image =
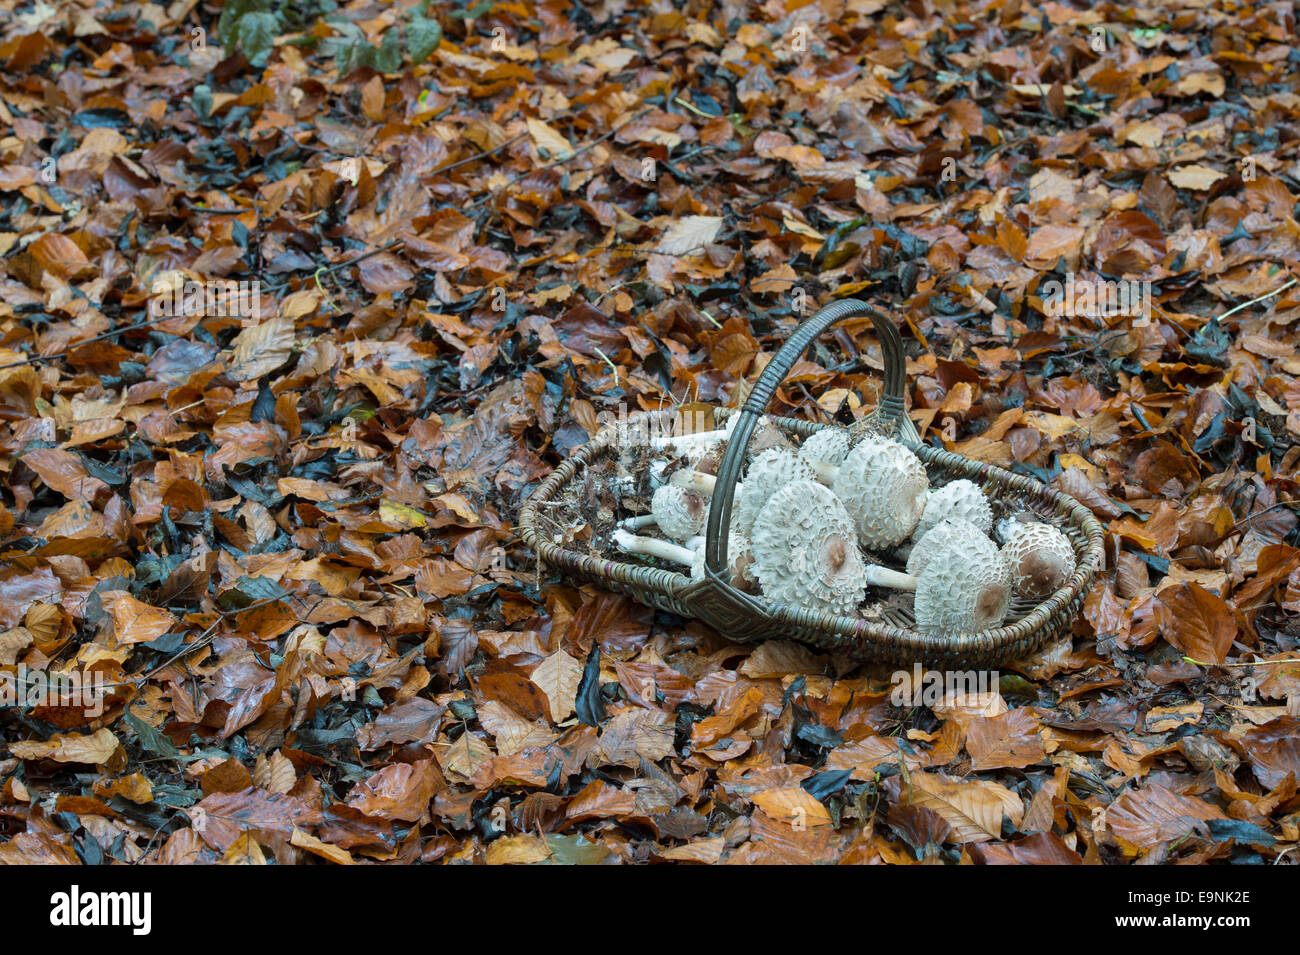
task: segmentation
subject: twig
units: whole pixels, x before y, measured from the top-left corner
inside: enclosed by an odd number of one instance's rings
[[[183,316],[166,315],[160,316],[97,335],[90,338],[78,341],[51,355],[37,355],[23,360],[0,365],[0,370],[19,367],[44,361],[52,361],[65,357],[72,351],[84,345],[116,336],[131,331],[147,327],[177,317]]]
[[[526,132],[517,135],[493,148],[437,168],[433,170],[431,174],[443,173],[460,166],[486,158],[502,150],[528,135]]]
[[[103,688],[140,688],[149,678],[183,657],[209,644],[215,636],[215,632],[221,621],[219,619],[206,629],[194,642],[183,647],[175,653],[133,681],[98,684]],[[245,607],[230,611],[218,610],[218,614],[223,618],[248,611],[284,599],[283,597],[261,599]]]
[[[1281,501],[1267,507],[1251,514],[1234,523],[1227,533],[1229,533],[1241,526],[1252,521],[1256,518],[1275,510],[1279,508],[1296,507],[1300,506],[1300,502],[1294,501]]]
[[[355,264],[396,247],[404,243],[404,239],[397,238],[381,246],[347,260],[317,269],[315,274],[318,278],[320,272],[333,272]]]
[[[1296,284],[1299,280],[1293,277],[1292,279],[1273,291],[1257,297],[1233,307],[1226,312],[1219,316],[1215,320],[1220,321],[1237,312],[1249,306],[1276,296],[1286,289]]]
[[[250,212],[257,212],[257,209],[253,207],[245,208],[213,208],[201,206],[196,204],[187,197],[182,197],[182,200],[187,208],[192,211],[204,214],[221,215],[240,215]]]
[[[619,377],[618,368],[615,364],[600,348],[593,345],[593,349],[602,360],[609,366],[613,373],[615,387],[619,387]]]
[[[1230,663],[1209,663],[1200,661],[1185,655],[1181,658],[1186,662],[1205,668],[1214,667],[1249,667],[1296,663],[1300,663],[1300,658],[1289,658],[1277,660]]]
[[[1099,336],[1093,343],[1080,349],[1077,349],[1063,353],[1054,357],[1063,358],[1067,358],[1089,353],[1107,344],[1114,339],[1127,334],[1127,329],[1116,329]]]
[[[687,109],[696,115],[711,120],[719,117],[706,113],[687,101],[678,96],[674,96],[673,102]]]

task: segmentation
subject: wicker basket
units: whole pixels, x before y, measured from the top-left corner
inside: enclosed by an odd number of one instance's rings
[[[766,366],[743,408],[719,467],[706,534],[706,566],[703,580],[693,580],[687,574],[577,552],[555,543],[556,531],[576,522],[559,512],[563,501],[581,491],[584,472],[603,457],[616,457],[627,432],[608,426],[555,470],[524,503],[519,520],[521,536],[542,562],[576,579],[628,594],[642,604],[705,621],[732,640],[750,642],[773,638],[794,639],[820,648],[845,650],[860,660],[948,668],[982,668],[1026,655],[1070,628],[1101,562],[1104,528],[1082,504],[1036,480],[922,444],[904,409],[905,362],[901,338],[893,322],[863,302],[849,299],[831,303],[802,324]],[[983,487],[997,513],[1027,510],[1062,529],[1074,548],[1079,566],[1062,588],[1041,603],[1014,606],[1003,626],[976,633],[936,635],[914,630],[909,614],[894,612],[877,621],[785,606],[732,588],[727,569],[727,538],[733,494],[753,430],[775,392],[807,347],[825,330],[840,321],[870,317],[881,340],[885,369],[881,401],[873,412],[854,426],[855,435],[867,429],[889,434],[911,447],[926,467],[933,485],[965,477]],[[806,437],[825,425],[779,417],[775,422],[785,433]],[[662,426],[674,412],[646,412],[645,420]]]

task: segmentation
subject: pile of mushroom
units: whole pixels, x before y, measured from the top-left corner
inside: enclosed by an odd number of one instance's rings
[[[1069,539],[1050,523],[1002,520],[995,529],[1002,547],[993,539],[995,510],[979,484],[961,478],[932,488],[924,465],[907,446],[890,438],[867,432],[854,444],[845,429],[820,428],[795,447],[770,419],[761,419],[747,453],[748,465],[735,489],[728,538],[728,572],[734,586],[794,608],[855,618],[870,593],[912,592],[912,612],[918,631],[937,634],[970,633],[1002,626],[1013,599],[1042,601],[1063,586],[1075,569],[1075,551]],[[670,456],[654,465],[651,514],[622,520],[614,541],[622,552],[688,566],[693,580],[704,580],[704,532],[716,482],[713,473],[739,416],[733,414],[726,428],[651,442],[655,453]],[[864,550],[876,561],[905,561],[905,571],[864,559]],[[664,539],[634,534],[655,526]]]

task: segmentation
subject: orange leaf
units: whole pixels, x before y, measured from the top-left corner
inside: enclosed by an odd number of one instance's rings
[[[801,787],[796,786],[791,788],[772,788],[755,793],[750,800],[771,818],[796,828],[823,826],[831,825],[832,821],[824,805]]]
[[[114,634],[119,644],[132,644],[150,642],[170,631],[176,619],[168,612],[152,607],[137,600],[124,591],[107,591],[101,596],[103,604],[114,620]]]
[[[1194,583],[1187,583],[1175,588],[1169,588],[1159,594],[1156,603],[1156,618],[1163,636],[1182,653],[1202,663],[1224,663],[1238,631],[1238,627],[1231,611],[1223,599]]]
[[[99,479],[91,477],[79,458],[69,451],[53,448],[42,448],[27,453],[22,459],[24,463],[39,475],[45,484],[70,499],[92,500],[108,486]]]
[[[967,749],[971,759],[971,768],[975,771],[1002,768],[1022,768],[1036,763],[1045,758],[1045,752],[1037,721],[1028,709],[1020,708],[997,716],[976,719],[971,722],[967,735]]]

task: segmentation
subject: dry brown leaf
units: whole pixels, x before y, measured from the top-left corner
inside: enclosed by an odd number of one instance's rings
[[[243,833],[236,838],[227,849],[223,861],[225,865],[267,865],[266,859],[262,848],[251,833]]]
[[[673,222],[656,244],[655,251],[662,254],[682,256],[701,253],[705,247],[714,241],[723,224],[723,218],[718,216],[693,215],[684,217]]]
[[[120,744],[116,736],[106,728],[101,728],[89,734],[72,733],[55,735],[44,741],[19,741],[9,744],[9,750],[13,756],[22,759],[36,759],[47,758],[58,762],[97,765],[107,764],[118,750]]]
[[[495,840],[488,846],[485,859],[488,865],[526,865],[544,862],[551,857],[551,851],[544,839],[534,835],[505,836]]]
[[[340,847],[323,842],[300,829],[295,828],[290,839],[290,844],[296,847],[301,848],[317,856],[340,865],[354,865],[355,861],[350,853]]]
[[[1203,663],[1210,664],[1225,662],[1238,632],[1237,623],[1225,601],[1196,583],[1185,583],[1160,592],[1155,604],[1156,618],[1163,636],[1183,654]]]
[[[549,703],[552,723],[560,724],[575,712],[576,695],[582,676],[582,664],[562,650],[558,650],[544,660],[531,673],[530,678],[545,694]]]
[[[568,158],[574,154],[574,149],[568,139],[543,121],[530,117],[526,121],[529,134],[544,164],[551,161]]]
[[[770,817],[797,829],[831,825],[832,821],[824,805],[801,787],[796,786],[791,788],[768,789],[756,793],[751,796],[751,801]]]
[[[910,773],[903,787],[903,804],[924,807],[936,812],[951,826],[950,841],[958,844],[985,841],[1001,837],[1003,816],[1017,827],[1023,815],[1024,808],[1020,798],[1000,784],[978,779],[954,780],[937,773]]]
[[[235,337],[228,375],[238,381],[254,381],[273,371],[288,360],[292,353],[295,342],[294,321],[282,314],[261,323],[247,327]]]
[[[973,719],[967,728],[967,749],[971,758],[971,769],[977,771],[1000,768],[1023,768],[1041,761],[1046,755],[1038,721],[1028,708],[1019,708],[997,716]]]
[[[119,644],[128,645],[153,641],[172,630],[176,623],[175,618],[169,613],[141,602],[124,591],[106,591],[101,597],[104,608],[108,611],[114,622],[113,635]]]
[[[1177,168],[1168,173],[1167,177],[1171,184],[1179,188],[1197,191],[1206,191],[1218,181],[1226,178],[1226,174],[1199,164],[1194,164]]]
[[[297,780],[297,775],[293,765],[279,750],[267,756],[260,754],[254,766],[253,785],[273,793],[286,794],[292,790]]]

